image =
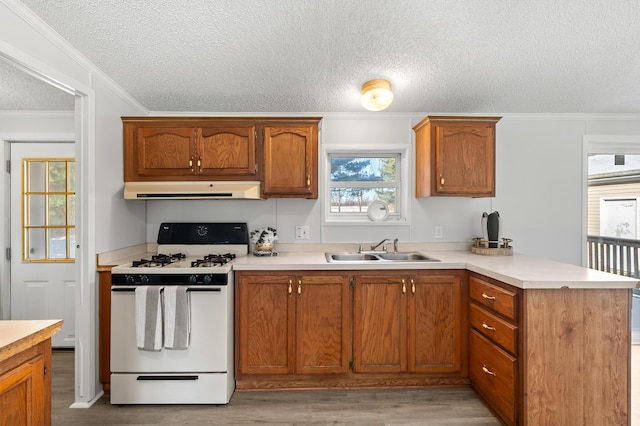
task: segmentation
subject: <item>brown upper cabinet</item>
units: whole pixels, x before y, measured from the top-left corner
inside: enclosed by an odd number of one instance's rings
[[[124,161],[124,181],[187,181],[210,180],[249,180],[262,182],[262,197],[280,197],[317,198],[318,148],[318,124],[321,118],[265,118],[243,117],[234,118],[208,117],[123,117]]]
[[[298,196],[308,198],[317,198],[318,194],[317,176],[318,172],[318,143],[317,139],[318,131],[317,122],[297,125],[266,125],[263,132],[264,168],[263,194],[268,197],[283,197]]]
[[[412,128],[416,134],[416,197],[443,196],[491,197],[495,196],[495,126],[501,117],[462,117],[428,116]]]

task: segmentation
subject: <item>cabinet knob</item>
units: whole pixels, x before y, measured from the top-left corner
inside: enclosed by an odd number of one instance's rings
[[[202,170],[201,163],[202,165],[201,161],[201,158],[199,158],[197,162],[198,169],[201,171]]]
[[[289,280],[288,289],[288,294],[291,295],[292,293],[292,280]]]
[[[307,175],[307,179],[306,183],[308,188],[310,188],[311,182],[310,175]]]
[[[412,294],[415,295],[415,289],[416,291],[414,279],[412,277],[411,282],[411,286]]]
[[[440,179],[440,185],[443,186],[444,186],[445,182],[445,180],[443,176],[441,174]]]
[[[193,170],[193,159],[192,157],[189,161],[189,166],[192,172]]]
[[[300,297],[301,294],[301,280],[298,280],[298,284],[297,293]]]
[[[406,293],[406,286],[405,279],[402,279],[402,295],[404,296]]]

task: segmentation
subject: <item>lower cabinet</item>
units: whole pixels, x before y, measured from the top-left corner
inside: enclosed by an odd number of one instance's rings
[[[451,275],[435,274],[427,272],[415,272],[405,275],[396,273],[392,275],[359,275],[355,277],[354,324],[354,372],[409,372],[432,373],[461,373],[465,367],[464,358],[466,347],[463,336],[465,321],[462,306],[462,298],[464,281],[461,274]]]
[[[469,273],[469,376],[472,386],[505,425],[628,425],[630,421],[628,379],[630,375],[630,306],[631,294],[629,289],[599,289],[562,287],[553,289],[520,289],[494,279],[474,273]]]
[[[467,376],[466,303],[466,276],[464,271],[451,271],[436,273],[432,271],[364,271],[326,272],[312,271],[250,272],[236,271],[236,380],[238,389],[313,387],[339,387],[465,385],[469,383]]]
[[[257,374],[325,374],[344,373],[348,371],[350,350],[349,338],[350,298],[348,275],[329,275],[319,274],[309,275],[277,274],[245,275],[237,273],[236,314],[236,367],[238,376]]]
[[[517,390],[521,384],[521,379],[519,367],[520,345],[519,335],[522,297],[521,290],[481,275],[470,274],[469,281],[470,304],[469,309],[470,326],[469,343],[470,358],[469,363],[469,376],[473,386],[504,423],[512,425],[518,423],[517,419],[521,409],[518,405]]]
[[[0,405],[2,413],[0,417],[0,424],[13,425],[23,424],[28,425],[37,425],[50,424],[50,406],[48,414],[45,408],[45,365],[43,356],[39,354],[14,367],[0,376]]]

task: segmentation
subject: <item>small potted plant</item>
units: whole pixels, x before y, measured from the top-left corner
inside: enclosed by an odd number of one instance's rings
[[[250,235],[251,242],[255,244],[256,250],[259,252],[272,252],[275,246],[275,242],[278,238],[277,237],[277,233],[275,228],[268,227],[266,228],[260,228],[251,232]]]

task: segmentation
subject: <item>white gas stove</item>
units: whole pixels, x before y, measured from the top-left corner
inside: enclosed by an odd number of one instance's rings
[[[235,258],[248,255],[249,236],[246,223],[162,223],[158,235],[158,254],[112,268],[111,316],[111,404],[227,404],[235,388],[233,342],[233,277],[232,264]],[[184,286],[189,297],[190,309],[190,342],[188,348],[179,350],[162,348],[158,351],[140,350],[136,342],[136,289],[142,286]]]

